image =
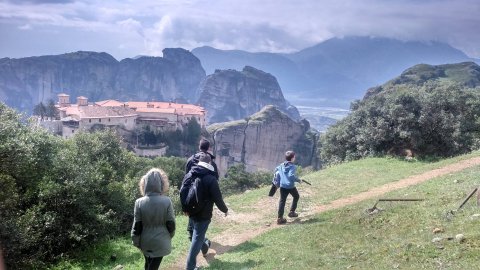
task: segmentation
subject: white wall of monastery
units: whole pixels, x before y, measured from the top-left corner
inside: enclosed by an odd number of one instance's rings
[[[107,126],[121,126],[127,130],[134,130],[136,123],[135,125],[135,120],[138,116],[124,116],[120,117],[116,117],[94,118],[82,118],[80,121],[80,129],[86,130],[92,128],[93,126],[97,124]]]
[[[165,119],[169,122],[173,122],[176,123],[177,121],[177,115],[172,113],[168,113],[152,112],[136,112],[138,115],[138,117],[145,118],[149,118],[160,119],[164,118]]]

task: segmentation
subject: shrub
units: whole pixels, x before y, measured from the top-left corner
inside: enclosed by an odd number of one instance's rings
[[[257,188],[261,186],[271,184],[272,173],[266,172],[258,172],[250,173],[245,171],[245,164],[238,164],[228,168],[225,178],[220,180],[220,187],[224,196],[240,193],[248,189]]]
[[[432,156],[445,157],[465,153],[477,148],[480,128],[480,95],[477,91],[463,88],[455,84],[428,83],[421,87],[403,86],[376,94],[354,104],[352,113],[332,127],[321,137],[321,146],[320,155],[323,162],[329,164],[371,156],[376,156],[401,152],[407,149],[412,151],[415,155],[421,158]]]

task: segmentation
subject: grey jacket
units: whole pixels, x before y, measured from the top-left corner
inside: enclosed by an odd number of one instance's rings
[[[147,179],[145,185],[145,196],[136,200],[134,211],[134,221],[131,234],[133,243],[136,247],[140,248],[145,256],[150,257],[161,257],[170,254],[171,250],[171,238],[173,237],[175,230],[175,219],[173,205],[169,197],[160,194],[155,192],[150,192],[155,185],[160,185],[160,183],[154,183],[149,179]],[[171,226],[167,230],[167,222]]]

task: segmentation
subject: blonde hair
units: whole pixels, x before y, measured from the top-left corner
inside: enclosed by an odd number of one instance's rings
[[[145,183],[148,178],[151,178],[155,180],[160,184],[154,192],[157,192],[163,195],[167,193],[169,188],[169,182],[167,174],[162,170],[157,168],[152,168],[143,176],[141,178],[139,182],[139,189],[142,196],[145,196]]]

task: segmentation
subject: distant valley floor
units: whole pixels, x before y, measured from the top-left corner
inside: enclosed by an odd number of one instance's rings
[[[351,112],[347,109],[337,107],[333,107],[317,106],[319,107],[311,106],[306,106],[295,104],[302,118],[307,119],[310,123],[311,127],[312,127],[323,133],[327,130],[328,127],[334,124],[348,115]]]

